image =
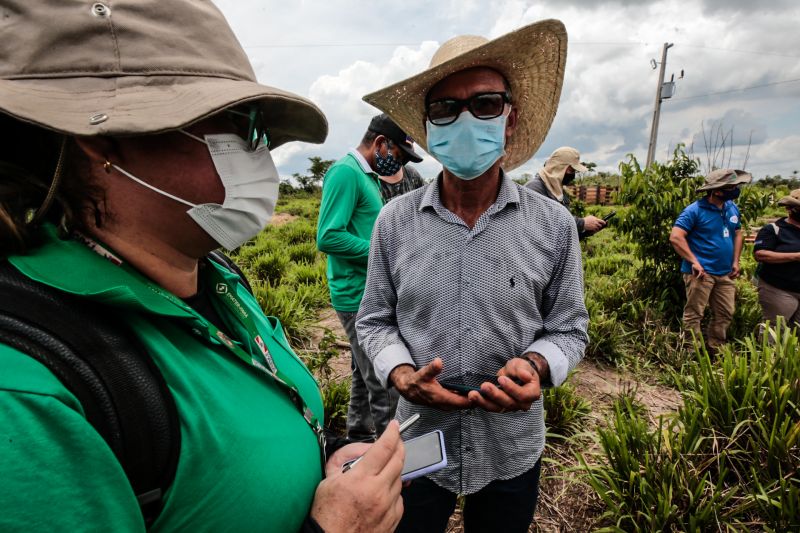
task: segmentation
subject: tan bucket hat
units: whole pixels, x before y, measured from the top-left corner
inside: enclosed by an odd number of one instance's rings
[[[708,174],[705,180],[705,184],[697,189],[697,191],[704,191],[716,189],[732,185],[738,185],[751,182],[753,178],[751,174],[742,170],[726,169],[717,169]]]
[[[777,201],[778,205],[792,207],[800,207],[800,189],[796,189],[792,191],[791,190],[790,194]]]
[[[101,2],[81,0],[3,0],[0,9],[0,111],[21,120],[63,133],[81,136],[103,135],[118,136],[156,133],[177,129],[244,102],[258,101],[263,108],[271,148],[295,140],[321,144],[327,137],[328,126],[323,112],[309,100],[286,91],[256,83],[255,74],[242,48],[219,10],[209,0],[117,0]]]
[[[518,111],[518,124],[515,132],[505,149],[506,155],[503,164],[504,170],[512,170],[532,157],[545,138],[557,110],[563,82],[567,50],[567,35],[564,25],[559,20],[544,20],[524,27],[490,41],[484,37],[467,35],[454,37],[443,44],[434,55],[426,71],[364,96],[364,100],[386,113],[423,148],[427,150],[427,141],[425,125],[425,96],[433,85],[455,72],[478,66],[490,67],[503,74],[511,86],[512,100]]]

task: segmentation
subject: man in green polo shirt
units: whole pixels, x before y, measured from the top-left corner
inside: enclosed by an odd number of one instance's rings
[[[328,254],[327,274],[332,304],[348,336],[352,353],[352,371],[351,394],[347,422],[347,432],[350,439],[367,441],[382,433],[394,413],[397,401],[397,393],[384,388],[377,379],[371,363],[359,344],[355,330],[355,320],[364,290],[371,235],[374,223],[383,205],[378,175],[392,176],[408,161],[421,162],[421,157],[413,151],[413,141],[385,113],[373,117],[359,145],[332,166],[325,175],[318,223],[317,244],[320,251]]]

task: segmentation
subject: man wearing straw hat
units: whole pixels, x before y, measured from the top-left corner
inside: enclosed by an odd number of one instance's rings
[[[555,150],[547,160],[544,165],[525,186],[569,208],[570,198],[564,188],[574,181],[576,172],[584,172],[588,169],[580,161],[580,154],[577,149],[570,147],[562,147]],[[590,236],[604,228],[607,223],[602,219],[591,215],[584,217],[574,217],[580,239]]]
[[[544,139],[556,111],[565,67],[567,35],[561,22],[547,19],[491,41],[477,36],[458,36],[441,45],[426,71],[363,98],[387,113],[445,167],[433,183],[390,202],[380,214],[373,234],[365,293],[359,312],[358,335],[381,380],[400,391],[399,419],[420,412],[421,421],[409,430],[413,437],[440,428],[445,435],[448,464],[444,469],[415,481],[403,491],[405,512],[398,531],[444,531],[459,494],[466,495],[464,514],[466,531],[527,531],[535,510],[544,433],[541,388],[560,385],[584,354],[588,316],[584,305],[581,259],[576,226],[567,209],[510,180],[504,173],[529,159]],[[443,382],[453,389],[471,385],[475,388],[463,396],[442,386]]]
[[[717,169],[708,174],[703,185],[696,190],[706,192],[705,196],[686,207],[677,219],[671,231],[670,242],[682,260],[681,268],[686,288],[686,301],[683,317],[684,327],[699,337],[701,333],[701,323],[706,307],[710,305],[712,315],[708,327],[707,343],[710,350],[714,351],[726,341],[728,326],[732,320],[735,307],[735,280],[740,274],[739,260],[744,240],[741,230],[740,213],[734,201],[740,194],[740,185],[751,182],[753,176],[741,170]]]

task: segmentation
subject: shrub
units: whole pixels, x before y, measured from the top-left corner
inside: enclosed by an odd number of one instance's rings
[[[259,280],[268,282],[272,284],[278,284],[283,278],[289,264],[289,259],[283,254],[279,252],[269,252],[261,255],[252,260],[250,269],[255,276]]]
[[[308,306],[304,295],[298,293],[292,288],[286,285],[274,287],[267,283],[257,282],[252,284],[256,298],[266,315],[278,318],[289,341],[295,347],[302,344],[310,338],[309,327],[316,314],[314,310]]]
[[[302,284],[313,284],[324,285],[327,291],[326,262],[321,260],[311,264],[302,263],[293,265],[287,275],[287,282],[297,285]]]
[[[315,242],[303,242],[291,245],[287,248],[286,252],[290,260],[297,263],[306,263],[310,264],[315,262],[318,254]]]
[[[683,304],[683,284],[678,258],[669,242],[669,236],[674,223],[682,210],[696,199],[696,188],[702,184],[703,178],[697,175],[698,161],[687,156],[682,146],[678,146],[671,160],[664,164],[655,162],[643,170],[633,154],[629,156],[628,162],[620,164],[622,181],[619,200],[630,205],[623,216],[618,216],[617,227],[636,244],[636,255],[641,261],[638,275],[642,297],[662,302],[668,317],[676,321],[681,315]]]
[[[567,382],[558,387],[544,390],[542,394],[545,414],[545,421],[548,431],[564,437],[569,437],[583,431],[585,424],[585,419],[591,411],[590,403],[575,392],[574,386]]]
[[[280,226],[278,232],[288,244],[295,244],[307,242],[316,242],[316,228],[315,224],[308,220],[304,219],[299,219]]]
[[[325,415],[325,425],[329,428],[340,434],[345,434],[347,415],[350,398],[350,378],[346,377],[339,380],[331,380],[326,383],[323,389],[323,402]]]
[[[613,417],[607,427],[598,430],[602,453],[602,465],[591,465],[582,454],[579,458],[587,474],[587,481],[606,504],[607,530],[619,531],[757,529],[784,531],[797,527],[800,505],[800,347],[797,336],[780,325],[758,342],[752,334],[736,347],[722,346],[716,366],[701,345],[695,345],[696,360],[688,366],[688,376],[678,381],[684,402],[676,414],[661,417],[655,432],[630,400],[615,401]]]

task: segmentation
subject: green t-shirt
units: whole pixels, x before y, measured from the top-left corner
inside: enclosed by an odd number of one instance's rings
[[[366,172],[358,158],[351,152],[331,166],[324,178],[317,233],[317,245],[320,250],[328,255],[327,273],[332,305],[337,311],[354,312],[358,310],[364,291],[371,235],[374,224],[383,205],[383,201],[377,175],[373,172]]]
[[[322,475],[319,446],[315,434],[285,392],[266,375],[238,358],[208,332],[206,319],[128,267],[117,266],[77,241],[60,241],[49,227],[47,242],[30,255],[10,257],[11,263],[32,279],[104,304],[132,327],[162,373],[177,404],[181,433],[181,448],[175,480],[165,496],[165,506],[152,531],[297,531],[305,518]],[[79,402],[43,365],[5,345],[0,345],[0,531],[144,531],[144,525],[133,491],[111,450],[86,420]],[[238,281],[238,276],[214,266],[237,292],[263,338],[271,338],[271,355],[277,367],[293,381],[310,409],[321,418],[323,410],[318,384],[290,348],[276,319],[264,316],[255,300]],[[234,340],[247,339],[246,330],[214,295],[211,300]],[[240,345],[248,353],[257,348],[246,342]]]

